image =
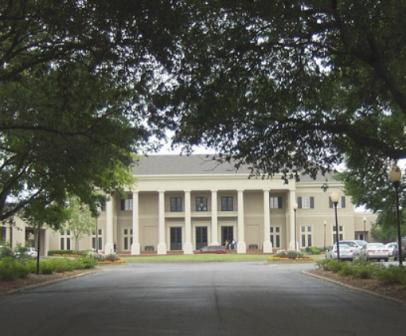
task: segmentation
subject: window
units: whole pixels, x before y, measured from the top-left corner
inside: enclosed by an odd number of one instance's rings
[[[314,207],[314,197],[310,196],[306,196],[302,197],[298,197],[298,208],[303,209],[313,209]]]
[[[226,197],[221,197],[221,211],[233,211],[233,197],[229,196],[224,196]]]
[[[339,235],[339,239],[340,241],[343,240],[343,226],[339,226],[338,228],[339,232],[338,231]],[[333,243],[336,243],[337,239],[336,238],[336,228],[334,224],[333,229]]]
[[[127,251],[131,249],[131,245],[133,244],[133,231],[134,230],[125,228],[124,230],[123,228],[123,250]]]
[[[270,240],[274,248],[278,248],[282,247],[280,245],[281,240],[280,237],[280,231],[281,233],[280,227],[270,227]]]
[[[131,199],[121,199],[121,210],[124,211],[132,211],[133,209],[133,200]]]
[[[63,250],[70,250],[71,248],[71,235],[69,230],[67,231],[63,231],[61,232],[60,245],[60,249]]]
[[[270,197],[270,209],[282,209],[282,197]]]
[[[106,211],[106,202],[102,202],[101,207],[101,211]]]
[[[182,212],[182,198],[180,197],[171,197],[170,200],[170,211],[173,212]]]
[[[196,197],[196,211],[207,211],[207,198],[205,197]]]
[[[338,208],[345,208],[346,206],[346,200],[345,196],[342,196],[340,202],[338,202],[337,207]],[[334,207],[333,203],[331,199],[331,197],[329,197],[329,207],[332,208]]]
[[[92,235],[92,248],[97,250],[101,250],[103,246],[102,244],[103,242],[103,231],[102,229],[98,229],[98,244],[96,247],[96,232],[94,231]]]
[[[311,247],[312,245],[312,227],[310,226],[301,226],[301,247]]]

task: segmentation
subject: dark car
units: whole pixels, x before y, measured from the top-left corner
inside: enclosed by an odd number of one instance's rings
[[[214,246],[205,246],[203,247],[199,250],[195,250],[194,253],[197,254],[225,254],[226,252],[225,248],[222,246],[212,245]]]
[[[398,248],[395,248],[393,251],[393,257],[395,261],[397,261],[399,257],[399,252]],[[402,260],[405,260],[406,256],[406,252],[402,249]]]

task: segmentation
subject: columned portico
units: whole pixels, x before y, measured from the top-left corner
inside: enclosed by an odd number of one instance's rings
[[[270,195],[269,190],[263,190],[263,194],[264,214],[264,226],[263,224],[264,232],[264,233],[263,253],[272,253],[272,244],[270,240],[270,208],[269,199]]]
[[[193,254],[192,236],[191,221],[191,192],[190,190],[186,190],[184,191],[185,199],[185,237],[184,254]]]
[[[218,215],[217,194],[217,190],[211,190],[211,209],[212,207],[211,214],[211,219],[212,223],[211,224],[211,230],[212,234],[211,245],[219,245],[218,236]]]
[[[159,193],[158,208],[159,206],[158,233],[158,244],[157,253],[160,254],[167,254],[167,249],[165,237],[165,191],[160,190],[158,193]]]
[[[113,228],[113,201],[111,197],[107,200],[106,205],[106,240],[105,251],[104,251],[106,255],[114,253]]]
[[[245,254],[246,252],[246,247],[244,229],[244,191],[242,190],[238,190],[238,232],[237,253],[240,253]]]
[[[141,253],[141,249],[139,239],[139,192],[137,191],[133,193],[133,215],[132,222],[133,238],[133,242],[131,246],[131,254],[134,255],[140,255]]]

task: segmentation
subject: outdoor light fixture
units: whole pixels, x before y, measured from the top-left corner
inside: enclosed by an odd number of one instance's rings
[[[337,259],[340,260],[340,256],[339,241],[338,223],[337,212],[337,207],[340,197],[338,193],[339,192],[333,191],[330,196],[331,200],[334,205],[335,211],[335,216],[336,234],[337,252]]]
[[[394,163],[390,171],[389,172],[389,178],[395,188],[396,202],[397,225],[398,241],[399,264],[401,267],[402,265],[402,258],[401,233],[400,223],[399,204],[399,188],[402,175],[400,168],[398,167],[396,163]]]
[[[298,204],[296,203],[294,203],[292,207],[293,207],[294,213],[294,217],[295,231],[295,236],[294,234],[295,243],[294,241],[295,247],[295,251],[299,250],[297,248],[297,214]]]
[[[323,224],[324,224],[324,251],[326,251],[326,227],[327,223],[325,220]]]

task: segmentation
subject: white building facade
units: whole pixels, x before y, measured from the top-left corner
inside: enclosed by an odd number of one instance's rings
[[[97,220],[97,233],[80,241],[80,250],[95,247],[97,240],[99,249],[107,254],[116,252],[137,255],[144,253],[155,253],[159,254],[176,253],[192,254],[194,250],[206,245],[218,245],[234,239],[237,243],[237,253],[246,253],[259,250],[265,253],[272,253],[276,250],[286,250],[298,248],[331,246],[335,240],[335,212],[329,196],[333,190],[340,191],[344,185],[330,177],[320,177],[314,181],[304,175],[299,183],[291,179],[287,185],[279,174],[271,178],[253,177],[246,166],[236,171],[232,164],[221,164],[203,155],[182,156],[168,155],[141,158],[132,170],[137,180],[132,190],[128,190],[126,199],[112,197],[106,204]],[[337,210],[340,239],[369,239],[369,231],[377,216],[367,213],[356,213],[350,198],[341,192],[341,197]],[[68,231],[43,233],[46,248],[53,250],[74,248],[73,241]],[[323,183],[328,186],[327,192],[322,189]],[[294,210],[295,202],[299,207]]]

